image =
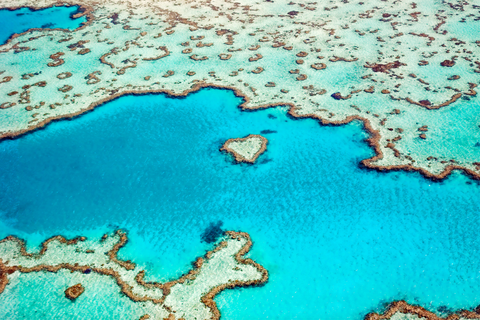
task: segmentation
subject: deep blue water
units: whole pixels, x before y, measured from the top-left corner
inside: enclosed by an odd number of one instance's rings
[[[118,227],[128,230],[131,240],[119,256],[147,265],[149,279],[164,280],[176,277],[189,269],[191,261],[211,246],[201,241],[201,235],[210,224],[222,221],[224,230],[240,230],[250,233],[255,243],[250,256],[270,271],[270,281],[263,287],[224,291],[215,299],[225,319],[362,319],[367,312],[383,309],[383,303],[396,299],[403,299],[434,310],[443,305],[453,309],[474,307],[479,304],[480,267],[478,227],[479,185],[459,173],[442,182],[434,183],[415,173],[396,172],[382,173],[358,168],[359,160],[372,156],[372,151],[363,140],[367,137],[359,122],[340,127],[325,127],[310,119],[296,120],[287,117],[285,109],[279,108],[253,112],[242,112],[236,107],[242,102],[229,91],[205,89],[184,99],[173,99],[160,95],[132,96],[122,97],[71,121],[60,121],[18,139],[0,142],[0,209],[1,213],[0,238],[13,233],[25,238],[31,246],[54,234],[99,236]],[[268,148],[255,165],[235,165],[231,157],[218,151],[225,140],[259,133],[263,130],[276,131],[265,135],[269,140]]]
[[[11,35],[15,33],[21,33],[33,28],[57,28],[70,29],[72,30],[77,28],[87,20],[85,16],[72,20],[71,15],[75,14],[78,9],[78,6],[67,7],[63,6],[60,7],[53,7],[35,11],[28,8],[23,8],[11,11],[6,9],[0,9],[0,20],[2,24],[0,34],[0,45],[6,42]]]

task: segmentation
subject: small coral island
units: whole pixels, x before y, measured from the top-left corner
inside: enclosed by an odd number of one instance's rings
[[[260,135],[255,135],[251,134],[246,137],[242,138],[228,139],[224,144],[220,150],[232,154],[237,162],[254,163],[260,155],[266,151],[268,140],[264,137]]]
[[[15,287],[22,286],[22,277],[30,273],[49,274],[53,277],[64,277],[68,281],[68,274],[78,273],[85,276],[82,281],[68,288],[58,288],[65,291],[65,297],[73,301],[83,294],[84,290],[99,280],[106,283],[115,283],[119,288],[119,297],[127,297],[132,304],[131,310],[136,311],[130,316],[145,319],[220,319],[220,313],[213,298],[224,289],[264,284],[268,279],[268,271],[252,260],[243,256],[251,249],[252,241],[247,233],[229,231],[225,232],[214,248],[203,256],[196,259],[191,270],[179,278],[165,283],[144,281],[146,273],[141,267],[130,261],[124,261],[117,258],[117,252],[128,242],[125,232],[119,231],[111,235],[104,235],[100,241],[93,241],[80,237],[69,240],[61,236],[53,237],[43,242],[40,251],[35,253],[27,252],[25,241],[11,235],[0,241],[0,293],[11,294]],[[89,303],[89,299],[79,299],[74,303]]]

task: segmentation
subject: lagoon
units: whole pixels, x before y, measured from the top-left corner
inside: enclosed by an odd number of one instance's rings
[[[2,29],[0,33],[0,44],[4,43],[15,33],[21,33],[33,28],[59,28],[73,30],[79,27],[83,23],[87,21],[85,16],[75,19],[70,18],[76,13],[79,8],[78,6],[72,6],[68,7],[64,6],[54,7],[38,10],[33,10],[29,8],[21,8],[16,10],[0,9],[0,21],[2,21]]]
[[[212,245],[202,241],[202,234],[214,224],[225,230],[241,230],[250,234],[254,243],[250,256],[270,271],[270,281],[262,287],[224,291],[215,299],[224,319],[362,319],[367,312],[383,310],[384,303],[399,299],[418,304],[434,311],[476,307],[480,281],[480,261],[475,257],[480,243],[477,233],[479,200],[477,183],[457,172],[442,182],[432,182],[415,173],[397,172],[382,173],[361,168],[357,164],[374,153],[364,141],[367,136],[359,122],[339,127],[321,126],[314,119],[295,120],[287,116],[285,107],[253,112],[242,112],[237,107],[242,101],[229,90],[204,89],[183,99],[173,99],[163,95],[126,96],[110,102],[71,121],[60,121],[14,140],[0,142],[0,184],[4,187],[0,196],[1,225],[0,238],[13,234],[26,239],[29,249],[37,246],[46,238],[55,235],[100,237],[104,233],[120,227],[129,233],[130,240],[119,256],[145,265],[152,280],[165,281],[179,276],[189,269],[194,257],[201,255]],[[218,151],[227,139],[262,133],[269,141],[267,150],[254,165],[235,164],[231,156]],[[39,293],[32,292],[32,296],[18,297],[20,303],[14,307],[4,304],[5,295],[0,295],[4,315],[28,304],[28,310],[56,314],[49,305],[30,299]]]

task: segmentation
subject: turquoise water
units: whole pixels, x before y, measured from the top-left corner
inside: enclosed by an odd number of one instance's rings
[[[477,257],[480,240],[478,236],[479,185],[460,174],[455,174],[439,184],[426,180],[416,173],[395,172],[381,173],[359,168],[359,160],[372,156],[372,151],[363,141],[366,137],[360,122],[340,127],[320,126],[314,119],[296,120],[287,117],[284,107],[254,112],[242,112],[236,107],[242,102],[229,91],[205,89],[184,99],[172,99],[162,95],[129,96],[120,98],[71,121],[60,121],[18,139],[0,142],[0,185],[1,237],[14,234],[27,239],[30,247],[38,245],[44,238],[55,234],[99,236],[118,227],[128,230],[131,241],[119,252],[122,258],[131,259],[147,267],[149,280],[165,280],[177,277],[189,269],[194,257],[202,254],[212,246],[201,241],[201,235],[210,225],[221,221],[224,230],[241,230],[251,234],[254,244],[250,256],[269,270],[270,279],[266,286],[225,291],[215,298],[224,319],[362,319],[367,312],[382,310],[384,303],[396,299],[417,303],[434,311],[443,306],[449,309],[472,308],[479,304],[480,261]],[[218,151],[226,139],[261,133],[263,129],[275,132],[263,134],[269,139],[268,148],[255,165],[235,165],[231,157]],[[40,301],[25,301],[19,296],[19,305],[13,306],[2,303],[4,296],[0,295],[0,308],[28,308],[23,310],[50,310]],[[92,306],[99,318],[109,319],[109,315]]]
[[[28,8],[23,8],[12,11],[5,9],[0,10],[0,21],[2,21],[2,27],[0,33],[0,44],[5,43],[12,34],[24,32],[32,28],[60,28],[73,30],[79,27],[82,23],[86,21],[86,17],[84,16],[76,19],[72,19],[71,16],[75,14],[79,8],[78,6],[73,6],[69,7],[54,7],[35,11]]]

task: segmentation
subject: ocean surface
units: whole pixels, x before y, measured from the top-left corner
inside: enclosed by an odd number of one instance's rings
[[[160,95],[124,96],[72,120],[59,121],[17,139],[0,142],[0,238],[13,234],[26,239],[28,248],[33,250],[46,238],[54,235],[99,237],[118,228],[127,230],[130,240],[119,256],[146,266],[150,280],[164,281],[174,279],[190,269],[192,261],[213,247],[202,236],[206,230],[218,225],[223,229],[245,231],[251,235],[254,245],[249,255],[269,271],[270,279],[265,286],[224,291],[215,298],[224,319],[362,319],[370,311],[383,311],[386,302],[403,299],[437,312],[476,307],[479,303],[480,269],[478,228],[480,203],[479,184],[457,172],[441,183],[427,180],[417,173],[397,172],[382,173],[361,168],[358,163],[374,153],[363,140],[368,137],[359,122],[340,127],[322,126],[312,119],[296,120],[287,116],[285,107],[245,113],[237,108],[243,101],[228,90],[205,89],[181,99]],[[41,274],[30,289],[43,288],[28,295],[18,295],[18,304],[7,304],[6,294],[0,295],[0,314],[6,315],[21,311],[27,318],[48,319],[64,314],[66,306],[61,291],[58,304],[46,304],[42,298],[57,288]],[[244,137],[249,134],[263,134],[269,141],[267,150],[254,165],[235,164],[231,156],[218,150],[228,138]],[[88,313],[102,319],[113,319],[110,310],[120,306],[98,306],[93,299]]]
[[[55,7],[39,10],[34,10],[27,8],[22,8],[12,11],[5,9],[0,9],[0,21],[2,21],[2,25],[0,31],[0,44],[4,44],[12,34],[24,32],[32,28],[52,28],[75,29],[79,27],[81,23],[87,21],[85,16],[75,19],[71,19],[71,15],[75,14],[79,8],[78,6],[72,6],[70,7]]]

